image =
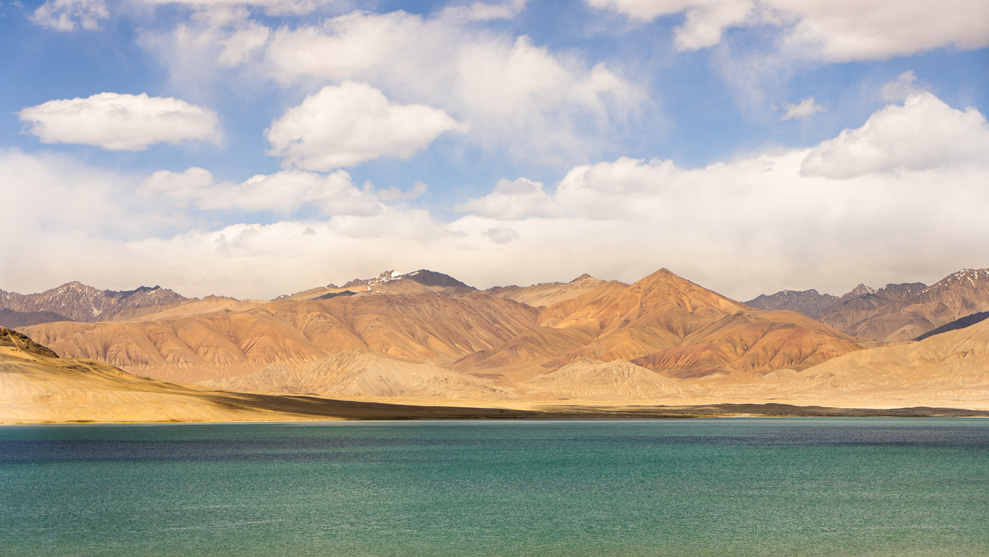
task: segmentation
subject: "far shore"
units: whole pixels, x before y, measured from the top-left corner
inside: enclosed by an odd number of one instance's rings
[[[245,411],[244,419],[201,419],[126,420],[126,412],[121,412],[118,419],[85,419],[67,410],[65,415],[83,419],[27,420],[0,425],[126,424],[203,423],[260,423],[306,421],[439,420],[575,420],[620,419],[624,420],[714,418],[802,417],[869,417],[928,418],[989,417],[989,411],[953,408],[922,407],[888,408],[847,408],[820,406],[801,406],[774,403],[762,404],[721,404],[668,406],[646,405],[601,406],[571,405],[534,406],[527,409],[398,404],[325,399],[306,396],[283,396],[239,393],[229,398],[219,393],[213,393],[213,402],[228,408]]]

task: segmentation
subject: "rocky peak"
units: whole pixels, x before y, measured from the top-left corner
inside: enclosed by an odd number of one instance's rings
[[[859,298],[875,294],[876,291],[872,288],[864,284],[860,283],[848,293],[843,297],[853,298],[854,297],[859,297]]]
[[[759,309],[795,311],[816,319],[822,313],[837,302],[839,298],[829,294],[821,294],[815,289],[799,291],[784,290],[771,295],[761,295],[756,298],[745,303],[750,306]]]
[[[78,321],[96,321],[109,319],[127,310],[138,310],[149,307],[176,305],[188,299],[170,290],[159,286],[149,287],[144,286],[128,291],[101,290],[77,281],[72,281],[52,289],[36,294],[23,295],[14,293],[0,293],[0,307],[26,313],[37,312],[51,312]]]

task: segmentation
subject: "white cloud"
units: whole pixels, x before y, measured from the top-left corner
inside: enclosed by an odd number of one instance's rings
[[[327,216],[293,212],[304,203],[324,208],[353,196],[375,196],[372,186],[355,187],[343,172],[324,175],[287,171],[234,183],[218,182],[204,169],[152,175],[134,195],[139,178],[103,172],[65,158],[0,151],[0,184],[18,184],[32,195],[12,195],[0,205],[0,220],[31,242],[16,243],[3,253],[12,263],[0,265],[0,284],[6,289],[29,291],[75,279],[110,288],[131,288],[140,284],[162,284],[188,295],[222,294],[267,298],[323,284],[374,275],[386,268],[440,270],[476,286],[566,280],[582,273],[629,281],[663,267],[740,300],[785,288],[812,288],[840,294],[859,282],[934,281],[951,271],[984,264],[973,259],[989,245],[989,220],[983,215],[989,203],[989,161],[984,156],[988,126],[977,110],[957,111],[926,94],[876,112],[866,125],[813,148],[772,150],[702,168],[684,169],[669,161],[625,158],[574,167],[550,194],[532,180],[503,181],[454,222],[439,222],[428,212],[378,203],[379,210],[326,211]],[[858,141],[875,146],[895,135],[904,144],[885,148],[903,158],[892,168],[887,161],[872,162],[836,180],[826,173],[811,174],[802,168],[812,154],[836,144],[854,151],[849,135],[861,131]],[[180,203],[225,210],[275,206],[291,214],[279,223],[215,223],[210,215],[178,233],[164,225]],[[936,141],[955,138],[941,156],[901,165],[931,148],[931,139],[910,129],[928,130]],[[533,208],[554,203],[560,211],[548,216]],[[841,161],[828,160],[829,172],[850,168]]]
[[[784,104],[784,113],[780,116],[781,120],[788,120],[796,118],[805,118],[819,112],[824,112],[826,109],[816,103],[814,97],[809,97],[796,104]]]
[[[855,0],[586,0],[589,5],[618,12],[638,22],[685,13],[685,23],[675,30],[677,47],[684,50],[707,47],[718,43],[724,28],[739,26],[778,25],[786,30],[781,46],[787,51],[830,61],[842,61],[884,59],[948,46],[971,49],[989,46],[989,4],[981,0],[947,0],[937,3],[921,0],[907,0],[900,2],[862,2]]]
[[[881,99],[888,102],[895,101],[902,101],[911,95],[924,92],[923,89],[916,84],[917,79],[915,74],[911,69],[899,75],[896,80],[891,81],[885,84],[880,88],[879,93]]]
[[[919,93],[907,97],[903,105],[890,105],[873,114],[863,126],[852,130],[846,129],[837,137],[824,142],[811,151],[801,166],[804,175],[843,179],[875,172],[921,171],[940,168],[961,162],[984,160],[989,152],[989,127],[983,114],[971,107],[963,111],[952,108],[930,93]]]
[[[655,198],[680,172],[672,161],[653,161],[647,164],[641,160],[623,157],[613,162],[578,166],[569,171],[557,187],[556,200],[571,213],[594,219],[605,219],[652,215],[659,217],[657,210],[667,211],[670,207],[659,207],[655,204],[645,205],[640,202],[644,198]]]
[[[197,92],[221,71],[236,67],[250,84],[266,77],[283,86],[315,90],[324,85],[350,81],[368,84],[398,104],[428,106],[443,111],[459,122],[470,122],[470,131],[462,137],[469,143],[530,160],[573,160],[608,145],[608,131],[620,125],[646,97],[613,68],[603,64],[589,65],[577,52],[560,55],[533,43],[530,37],[491,33],[459,12],[481,13],[488,9],[521,10],[522,3],[462,6],[427,17],[401,11],[379,14],[358,11],[309,24],[270,29],[246,17],[214,21],[203,19],[177,26],[168,33],[146,32],[141,41],[170,68],[174,87]]]
[[[109,150],[143,150],[156,143],[176,143],[189,140],[215,140],[219,138],[217,115],[213,111],[173,98],[150,97],[146,94],[134,95],[103,92],[89,97],[48,101],[40,105],[22,109],[17,115],[26,123],[26,132],[38,137],[44,143],[71,143],[97,146]]]
[[[265,135],[272,147],[267,153],[283,158],[283,165],[322,171],[352,166],[383,156],[407,158],[424,149],[438,136],[445,131],[461,131],[466,128],[441,110],[422,105],[400,105],[392,103],[378,90],[368,85],[346,81],[339,86],[326,86],[317,93],[306,98],[300,105],[289,110],[280,118],[272,123]]]
[[[456,211],[473,213],[487,217],[502,220],[515,220],[536,217],[552,217],[561,215],[561,209],[543,189],[543,184],[523,178],[512,181],[502,179],[496,184],[492,193],[480,198],[470,200],[455,207]],[[506,237],[501,234],[500,238]]]
[[[675,30],[675,45],[680,50],[694,50],[713,46],[721,42],[722,34],[726,28],[745,24],[751,17],[755,4],[749,0],[722,0],[718,2],[708,2],[702,3],[687,10],[684,24]]]
[[[377,191],[375,194],[380,200],[386,203],[405,200],[413,200],[419,198],[427,192],[428,188],[427,184],[417,180],[410,189],[404,191],[392,186]]]
[[[100,30],[101,21],[110,17],[104,0],[48,0],[35,10],[30,18],[36,24],[59,31],[66,32],[74,31],[78,28],[86,30]]]
[[[143,181],[139,191],[146,196],[158,195],[175,200],[181,204],[191,204],[202,210],[226,210],[269,211],[289,215],[306,205],[316,207],[327,216],[351,215],[364,216],[376,215],[382,211],[382,205],[371,192],[357,188],[353,183],[350,175],[344,171],[338,171],[327,175],[291,170],[284,171],[269,175],[256,175],[239,184],[214,182],[212,174],[208,170],[193,167],[181,173],[161,170],[153,174]]]

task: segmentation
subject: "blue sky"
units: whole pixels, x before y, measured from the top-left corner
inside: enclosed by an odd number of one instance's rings
[[[48,0],[44,2],[0,2],[0,80],[0,218],[13,241],[0,248],[0,289],[34,293],[74,279],[115,290],[158,283],[190,296],[214,294],[265,298],[390,270],[431,268],[478,286],[567,280],[584,273],[630,282],[663,267],[739,300],[786,288],[843,293],[859,282],[932,281],[961,268],[989,266],[989,126],[989,6],[980,0],[873,2],[798,0],[626,0],[467,2],[347,2],[328,0]]]

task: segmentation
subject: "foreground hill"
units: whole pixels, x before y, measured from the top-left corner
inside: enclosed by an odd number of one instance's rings
[[[95,361],[59,358],[50,350],[13,331],[0,328],[0,423],[27,423],[73,421],[226,421],[295,419],[299,417],[286,413],[268,411],[250,404],[236,405],[236,396],[221,400],[226,396],[136,377],[113,367]]]
[[[746,304],[763,309],[784,309],[798,311],[823,322],[838,330],[855,337],[890,342],[910,340],[941,326],[974,313],[989,311],[989,269],[967,269],[952,274],[930,286],[920,283],[891,284],[876,290],[862,284],[840,298],[819,294],[814,290],[799,292],[785,291],[751,300]]]
[[[309,397],[283,397],[200,389],[137,377],[107,365],[92,361],[60,358],[47,348],[16,332],[0,328],[0,424],[79,422],[191,422],[276,421],[348,419],[592,417],[599,415],[611,416],[607,411],[597,412],[592,409],[579,413],[552,414],[534,411],[492,408],[418,406],[332,400]],[[705,413],[734,411],[729,409],[708,409]],[[673,412],[689,414],[693,409],[678,409]]]

